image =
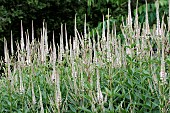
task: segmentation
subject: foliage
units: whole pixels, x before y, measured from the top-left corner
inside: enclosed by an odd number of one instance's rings
[[[103,35],[97,34],[97,42],[92,36],[85,33],[83,37],[77,30],[73,39],[69,41],[67,37],[63,34],[67,32],[63,30],[63,24],[61,28],[60,45],[56,47],[53,36],[53,42],[49,46],[47,31],[47,27],[43,26],[41,33],[42,35],[40,41],[31,40],[29,39],[31,35],[28,32],[25,37],[21,37],[21,41],[17,46],[17,52],[10,55],[7,46],[6,40],[4,40],[5,56],[4,62],[5,66],[3,75],[5,76],[0,81],[0,101],[2,102],[0,105],[0,112],[59,112],[128,112],[158,112],[165,113],[169,112],[170,106],[169,96],[170,88],[170,77],[168,76],[170,72],[170,59],[169,52],[170,48],[169,41],[169,31],[163,26],[167,26],[162,19],[162,25],[156,29],[150,29],[147,25],[141,28],[136,19],[133,24],[128,21],[121,26],[122,35],[116,35],[117,32],[110,32],[109,21],[106,22],[106,30],[103,30],[101,34],[107,34]],[[156,50],[152,49],[155,44],[156,46]],[[128,15],[128,20],[131,20],[129,14]],[[84,30],[87,31],[86,26],[84,26]],[[65,46],[63,39],[66,39]],[[115,25],[112,30],[113,31],[115,30]],[[125,39],[122,42],[121,38]],[[159,18],[157,14],[156,18]],[[170,25],[167,25],[169,29]],[[21,31],[23,33],[22,28]]]

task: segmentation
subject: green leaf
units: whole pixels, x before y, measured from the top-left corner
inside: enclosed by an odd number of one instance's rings
[[[145,70],[143,70],[143,74],[149,76],[150,76],[150,75],[149,71]]]
[[[166,60],[166,63],[170,65],[170,57],[168,56]]]
[[[136,43],[131,44],[131,47],[129,48],[134,48],[136,45]]]
[[[105,88],[106,94],[108,94],[109,97],[110,95],[111,97],[112,93],[106,86]]]
[[[84,107],[79,107],[77,108],[87,113],[90,113],[93,112],[88,109]]]
[[[69,104],[69,109],[70,107],[71,111],[75,113],[76,111],[76,109],[71,105],[73,104]]]
[[[93,98],[88,95],[84,95],[83,95],[85,99],[86,97],[86,99],[91,101],[92,99]]]

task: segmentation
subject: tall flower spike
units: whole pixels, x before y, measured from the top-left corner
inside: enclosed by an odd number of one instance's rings
[[[111,31],[111,38],[112,36],[111,41],[111,54],[112,52],[111,57],[112,67],[114,64],[113,55],[112,54],[115,53],[114,40],[115,36],[114,38],[114,25]]]
[[[103,23],[102,34],[102,38],[104,42],[106,41],[105,32],[105,25],[104,14],[103,17]]]
[[[24,49],[24,45],[25,47],[24,43],[23,30],[22,19],[21,21],[21,43],[20,41],[21,46],[21,50],[23,53]]]
[[[74,60],[71,65],[72,67],[72,74],[74,85],[75,94],[77,94],[77,83],[76,85],[77,79],[77,72],[75,66],[76,66]]]
[[[44,109],[43,104],[41,91],[40,86],[38,84],[39,92],[40,99],[39,103],[40,101],[40,106],[41,110],[40,113],[44,113]]]
[[[56,62],[56,47],[54,37],[54,31],[53,33],[53,63]]]
[[[22,19],[21,21],[21,39],[20,43],[21,47],[21,62],[23,66],[24,64],[25,59],[24,52],[24,48],[25,46],[23,34],[23,30]]]
[[[82,48],[78,48],[78,53],[79,53],[81,49],[84,49],[84,42],[83,35],[80,35],[80,34],[77,29],[78,41],[79,39],[78,44],[78,46],[82,47]]]
[[[17,66],[19,66],[18,69],[19,69],[19,73],[20,85],[20,90],[19,90],[21,94],[24,92],[24,88],[22,78],[22,76],[20,64]]]
[[[50,55],[49,53],[50,57],[50,64],[52,64],[53,60],[53,52],[52,47],[52,43],[50,43],[50,48],[49,46]]]
[[[92,42],[90,38],[90,31],[89,34],[88,38],[89,44],[89,49],[88,47],[90,56],[89,63],[92,61],[92,50],[93,46],[92,48]]]
[[[5,62],[7,65],[7,70],[8,68],[7,73],[8,71],[7,75],[9,80],[11,80],[11,84],[13,82],[12,78],[10,77],[13,77],[9,75],[11,75],[10,65],[12,64],[10,64],[9,53],[7,46],[7,42],[5,38],[4,39],[4,50],[5,54],[4,52],[5,56]]]
[[[166,77],[165,66],[164,53],[164,45],[163,43],[162,45],[162,52],[161,65],[160,78],[164,84],[165,82],[166,84]],[[162,41],[162,44],[164,41],[163,42],[164,38]]]
[[[163,14],[162,19],[160,30],[160,34],[161,36],[165,36],[165,25],[164,20],[164,16]],[[165,39],[164,40],[165,42]]]
[[[40,46],[37,51],[38,55],[37,53],[37,57],[38,65],[40,63],[41,59],[41,52],[40,47],[42,46]]]
[[[60,113],[60,99],[61,93],[58,92],[56,88],[55,95],[55,103],[57,107],[58,111],[58,113]]]
[[[76,31],[78,36],[77,39],[77,45],[75,46],[77,46],[76,50],[77,56],[79,56],[80,50],[80,43],[82,46],[82,42],[81,37],[77,29]]]
[[[128,0],[128,25],[132,30],[132,22],[131,9],[131,0]]]
[[[73,43],[73,49],[75,54],[74,55],[78,56],[78,50],[79,48],[78,43],[77,30],[76,18],[76,14],[75,16],[75,20],[74,31],[75,39],[73,41],[74,45]]]
[[[93,58],[93,62],[97,63],[96,62],[96,56],[97,58],[96,53],[96,44],[94,36],[94,31],[93,33],[93,40],[92,38],[93,42],[93,49],[94,53]]]
[[[84,39],[86,43],[87,40],[87,35],[86,22],[86,15],[85,13],[85,17],[84,26]]]
[[[18,63],[20,63],[20,56],[21,58],[20,52],[20,48],[18,43],[17,46],[17,55]]]
[[[76,54],[76,49],[77,51],[76,47],[77,49],[77,40],[75,39],[73,39],[73,50],[72,48],[73,52],[73,56],[71,57],[75,58]]]
[[[60,39],[60,43],[59,47],[60,49],[60,53],[59,58],[60,56],[59,61],[59,62],[62,61],[62,57],[64,53],[64,49],[63,38],[63,24],[61,24],[61,30]]]
[[[34,46],[34,30],[33,19],[32,22],[32,43]]]
[[[119,53],[118,54],[119,60],[118,64],[120,68],[122,65],[122,48],[121,50],[122,46],[121,43],[121,39],[118,39],[118,41]]]
[[[73,60],[73,54],[72,47],[72,43],[71,38],[69,39],[70,51],[69,49],[70,53],[69,51],[70,55],[70,61],[72,64]]]
[[[114,38],[114,45],[115,49],[114,47],[115,51],[115,59],[116,57],[115,61],[114,66],[115,68],[117,66],[120,59],[119,60],[118,53],[118,45],[117,38]]]
[[[41,57],[41,62],[43,63],[45,61],[44,56],[44,21],[43,24],[43,30],[41,30],[41,40],[40,45]]]
[[[60,80],[59,75],[56,71],[55,76],[55,85],[56,85],[55,89],[56,87],[55,92],[55,101],[57,106],[58,112],[59,113],[60,113],[60,107],[61,101],[61,97],[60,84]]]
[[[136,31],[136,35],[138,32],[138,24],[139,26],[138,18],[138,0],[137,0],[136,9],[135,20],[134,27]]]
[[[11,30],[11,54],[14,55],[13,42],[13,35]]]
[[[156,7],[156,15],[157,23],[156,26],[157,24],[156,31],[156,35],[161,35],[160,25],[159,12],[159,1],[157,0],[155,5]]]
[[[53,62],[53,70],[52,74],[51,79],[53,82],[55,80],[56,72],[55,68],[56,58],[56,48],[54,38],[54,31],[53,34],[53,50],[52,55],[53,53],[52,57],[53,56],[52,60]]]
[[[10,67],[11,63],[10,65],[10,59],[8,57],[8,63],[7,61],[8,67],[8,78],[11,82],[11,86],[13,83],[13,76],[11,76],[11,71]]]
[[[96,29],[97,35],[97,49],[100,53],[101,52],[100,41],[100,36],[98,31]]]
[[[4,50],[5,62],[6,64],[8,61],[8,55],[9,57],[7,46],[7,42],[5,38],[4,39]]]
[[[69,48],[68,45],[68,41],[67,32],[66,23],[65,26],[65,39],[66,45],[65,48],[67,52]]]
[[[27,64],[30,64],[31,63],[30,50],[30,42],[28,30],[27,29],[26,36],[26,45],[27,57]]]
[[[46,60],[46,56],[47,56],[49,51],[48,48],[48,42],[47,29],[47,23],[45,23],[45,27],[44,36],[45,50],[45,56],[44,54]]]
[[[99,103],[102,103],[103,101],[103,95],[101,91],[100,84],[100,80],[99,69],[97,67],[96,71],[97,75],[97,98]],[[97,61],[98,61],[98,60],[97,59]]]
[[[164,28],[164,16],[162,17],[162,21],[161,30],[160,28],[162,35],[161,33],[162,38],[161,36],[162,42],[162,54],[161,63],[161,67],[160,78],[164,84],[168,82],[166,82],[167,74],[165,70],[165,46],[164,42],[165,44],[165,39],[164,34],[165,34],[164,30],[163,26]]]
[[[84,83],[83,70],[81,67],[80,73],[81,71],[81,75],[80,78],[81,76],[80,80],[81,84],[81,90],[83,94],[85,90],[84,89],[84,85],[85,87]]]
[[[109,8],[108,10],[108,14],[107,27],[107,39],[106,43],[107,49],[107,61],[110,62],[111,61],[111,57],[110,46],[110,26],[109,13]]]
[[[34,90],[33,81],[31,87],[32,85],[32,104],[35,105],[36,104],[36,100]]]
[[[148,7],[147,0],[146,1],[146,7],[145,20],[145,30],[146,28],[145,34],[150,34],[149,19],[148,18]]]

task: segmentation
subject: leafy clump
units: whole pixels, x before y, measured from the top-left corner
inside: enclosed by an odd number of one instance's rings
[[[4,46],[5,56],[4,60],[5,64],[4,75],[5,77],[0,80],[0,108],[1,112],[64,112],[164,112],[162,113],[168,112],[170,104],[169,99],[169,74],[170,58],[166,51],[169,50],[169,30],[164,23],[164,19],[160,22],[158,13],[156,27],[151,30],[148,21],[147,4],[146,7],[146,20],[142,27],[138,21],[138,17],[137,13],[133,24],[132,21],[130,2],[128,3],[128,17],[125,24],[123,20],[121,27],[122,35],[117,35],[115,24],[112,29],[110,27],[109,16],[106,22],[106,31],[104,26],[101,34],[97,31],[92,34],[88,33],[86,29],[86,20],[84,27],[84,36],[77,31],[75,18],[75,27],[74,29],[75,35],[72,39],[68,40],[67,33],[67,29],[63,30],[63,25],[61,25],[60,44],[56,46],[54,40],[55,36],[53,34],[53,40],[52,44],[48,44],[47,28],[44,22],[40,40],[36,41],[34,38],[34,34],[33,23],[32,26],[32,39],[30,43],[30,37],[27,31],[25,37],[26,41],[24,41],[22,22],[21,23],[21,39],[20,43],[17,43],[17,52],[13,53],[13,43],[11,43],[11,51],[12,55],[10,56],[7,47],[8,46],[6,40]],[[156,2],[158,12],[158,2]],[[97,33],[96,38],[94,33]],[[155,47],[156,51],[152,48]]]

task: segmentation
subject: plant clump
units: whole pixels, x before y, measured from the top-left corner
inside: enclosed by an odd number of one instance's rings
[[[9,55],[7,42],[4,38],[4,46],[5,56],[4,61],[5,65],[4,72],[5,70],[4,77],[0,81],[0,112],[47,112],[51,113],[58,112],[104,112],[157,112],[168,113],[170,108],[170,85],[169,81],[170,65],[170,56],[167,54],[170,49],[169,44],[169,34],[170,22],[167,26],[164,22],[164,16],[160,21],[159,12],[159,5],[156,1],[156,11],[157,17],[156,26],[150,28],[148,20],[149,16],[147,10],[147,3],[146,6],[146,12],[145,23],[142,24],[138,22],[138,15],[136,12],[135,20],[132,20],[130,2],[129,0],[128,9],[128,16],[126,20],[122,20],[122,25],[120,26],[122,34],[117,34],[116,26],[115,23],[111,29],[110,26],[109,16],[105,27],[103,24],[103,29],[101,34],[97,31],[95,32],[97,37],[95,37],[95,34],[91,35],[86,28],[86,19],[85,17],[84,30],[84,34],[78,32],[75,17],[74,38],[67,38],[67,33],[66,26],[61,25],[60,44],[58,45],[55,44],[55,37],[53,32],[53,41],[50,45],[48,44],[47,27],[46,23],[43,21],[43,27],[41,31],[41,36],[38,41],[34,39],[34,28],[32,23],[32,36],[29,35],[28,31],[25,32],[25,38],[21,20],[21,38],[20,42],[16,43],[18,51],[14,52],[13,47],[13,38],[11,34],[11,51],[12,55]]]

